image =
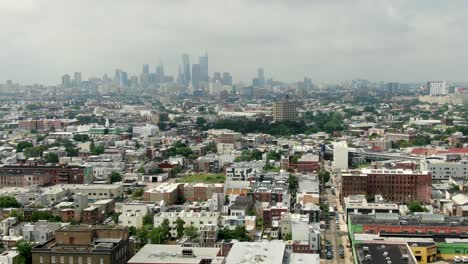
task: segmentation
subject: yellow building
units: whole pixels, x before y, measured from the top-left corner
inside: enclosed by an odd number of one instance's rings
[[[437,255],[437,245],[433,242],[408,242],[408,244],[415,257],[418,262],[418,264],[425,264],[430,263],[435,260],[435,259]]]

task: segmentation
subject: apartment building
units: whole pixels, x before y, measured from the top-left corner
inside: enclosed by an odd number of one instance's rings
[[[194,226],[200,233],[206,225],[218,225],[220,216],[219,212],[207,212],[205,211],[201,212],[197,212],[189,211],[191,212],[184,211],[179,212],[162,212],[155,214],[154,219],[154,226],[157,227],[161,225],[164,219],[168,219],[171,227],[171,233],[172,237],[177,237],[176,228],[176,222],[178,218],[182,219],[185,223],[186,226]]]
[[[408,203],[409,201],[416,200],[425,203],[430,203],[431,198],[432,173],[425,171],[399,170],[373,169],[364,169],[358,170],[341,171],[340,197],[342,201],[344,197],[352,195],[367,195],[371,196],[380,195],[387,201],[398,203]]]

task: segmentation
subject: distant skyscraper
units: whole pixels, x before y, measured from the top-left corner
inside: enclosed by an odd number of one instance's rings
[[[307,77],[304,77],[304,89],[307,91],[312,89],[312,79]]]
[[[385,85],[386,91],[384,91],[388,94],[393,95],[398,93],[400,89],[400,84],[397,82],[390,82]]]
[[[259,82],[259,86],[263,87],[265,85],[265,81],[264,70],[263,68],[258,68],[257,73],[257,77]]]
[[[209,80],[209,76],[208,59],[208,55],[206,52],[204,56],[200,56],[199,59],[200,68],[201,80],[202,81],[208,82]]]
[[[224,85],[228,85],[232,86],[233,82],[231,74],[228,72],[223,72],[222,77],[222,84]]]
[[[222,79],[221,74],[220,72],[214,72],[212,81],[214,82],[218,82],[222,83]]]
[[[160,63],[156,68],[156,83],[163,83],[165,78],[164,69],[163,65]]]
[[[120,74],[120,81],[119,83],[120,87],[127,87],[129,83],[128,74],[127,72],[123,71],[121,71]]]
[[[201,69],[200,64],[193,64],[192,67],[192,86],[194,90],[198,90],[200,89],[201,73]]]
[[[71,78],[69,74],[66,74],[62,76],[62,86],[63,88],[67,88],[71,87]]]
[[[287,99],[283,99],[285,100],[275,101],[273,104],[273,120],[276,121],[293,121],[297,120],[297,104],[295,101],[291,101]]]
[[[143,66],[142,73],[145,74],[149,74],[149,65],[148,64],[144,64]]]
[[[182,72],[184,79],[184,84],[187,85],[190,83],[191,79],[190,62],[189,55],[187,54],[182,54]]]
[[[429,90],[429,94],[432,96],[443,95],[445,95],[449,94],[449,89],[446,82],[444,81],[433,81],[427,83],[427,86]]]
[[[78,87],[81,86],[82,80],[82,76],[81,72],[75,72],[74,75],[74,85]]]

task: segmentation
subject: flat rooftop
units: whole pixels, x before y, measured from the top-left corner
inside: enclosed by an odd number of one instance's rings
[[[212,264],[221,264],[224,258],[217,255],[221,249],[217,248],[193,247],[183,247],[180,245],[167,245],[147,244],[131,258],[128,262],[130,264],[157,263],[191,264],[199,264],[202,259],[212,259]]]
[[[226,264],[259,264],[263,263],[268,264],[282,264],[284,256],[285,248],[285,242],[277,240],[272,241],[248,242],[236,242],[231,249],[225,261]]]
[[[404,243],[392,243],[370,242],[368,243],[363,243],[355,244],[354,247],[356,253],[356,257],[359,263],[368,264],[381,264],[386,263],[390,260],[392,264],[417,264],[414,256],[408,246]]]
[[[372,215],[351,214],[349,215],[352,224],[370,224],[387,225],[410,226],[461,226],[465,227],[468,226],[468,222],[462,217],[451,217],[440,214],[436,214],[424,213],[415,215],[401,216],[395,213],[377,213]]]

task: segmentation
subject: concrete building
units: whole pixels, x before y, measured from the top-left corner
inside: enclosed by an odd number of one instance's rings
[[[451,162],[442,160],[434,159],[425,159],[427,160],[422,160],[420,165],[422,170],[426,170],[432,172],[432,180],[449,180],[450,178],[455,179],[468,179],[468,160],[462,160],[455,162]]]
[[[344,170],[348,169],[348,147],[346,142],[335,142],[333,145],[333,168],[335,171]]]
[[[128,264],[166,264],[170,263],[185,264],[205,264],[209,263],[214,264],[222,264],[224,260],[224,257],[220,256],[220,249],[213,247],[183,247],[180,245],[169,245],[147,244],[128,261]]]
[[[235,242],[232,247],[228,255],[225,260],[225,264],[254,264],[261,263],[278,264],[282,264],[285,257],[285,249],[286,247],[284,242],[279,240],[274,240],[270,241],[250,242]]]
[[[298,116],[297,107],[297,102],[288,100],[287,99],[285,100],[277,101],[273,102],[273,106],[272,110],[273,120],[276,121],[293,121],[297,120]]]
[[[366,241],[361,243],[357,243],[353,245],[355,254],[356,254],[355,258],[358,262],[356,263],[395,263],[416,264],[418,263],[416,259],[408,245],[404,242],[397,242],[375,241]]]
[[[147,124],[144,126],[133,126],[132,130],[134,138],[135,137],[149,137],[155,135],[159,132],[159,127],[155,125]]]
[[[152,201],[157,202],[164,201],[169,205],[171,205],[176,204],[179,199],[179,191],[178,189],[181,184],[173,183],[164,183],[151,189],[145,191],[144,194],[144,200],[147,201]]]
[[[126,264],[129,259],[133,256],[133,249],[130,243],[128,229],[120,227],[103,227],[84,225],[69,225],[57,230],[54,238],[45,243],[34,246],[32,250],[32,263],[47,264],[55,264],[59,263],[64,264],[83,263],[116,264]]]
[[[154,226],[157,227],[161,225],[164,219],[168,219],[171,227],[171,233],[172,237],[176,237],[177,235],[175,227],[176,227],[176,222],[178,218],[182,219],[185,223],[186,226],[194,226],[200,233],[206,225],[217,225],[219,222],[220,214],[217,212],[197,212],[189,211],[191,212],[183,211],[181,212],[160,212],[154,216]]]
[[[226,167],[225,171],[226,177],[229,180],[246,181],[248,180],[256,174],[262,172],[265,165],[265,163],[261,161],[256,161],[252,162],[237,162],[233,163]]]
[[[351,195],[353,196],[344,197],[344,210],[346,213],[346,215],[353,213],[354,214],[365,214],[386,213],[399,213],[399,207],[396,203],[373,202],[367,202],[366,195]]]
[[[449,94],[449,87],[448,87],[446,82],[444,81],[430,81],[432,82],[428,82],[427,85],[429,90],[429,94],[430,96],[447,95]]]
[[[398,203],[406,203],[415,200],[425,203],[429,203],[431,199],[432,176],[430,172],[424,171],[400,170],[372,169],[364,169],[360,170],[341,171],[340,197],[342,201],[344,197],[352,195],[366,195],[370,196],[381,195],[387,201]]]
[[[119,215],[119,220],[118,224],[121,226],[128,226],[128,227],[132,226],[138,229],[142,227],[143,225],[143,218],[149,213],[149,209],[147,204],[135,203],[126,203],[128,204],[123,204],[122,209],[122,214]]]
[[[49,222],[46,220],[40,220],[35,223],[28,223],[22,227],[22,235],[24,239],[33,242],[44,243],[51,239],[55,236],[55,231],[62,227],[64,224],[56,222]]]

